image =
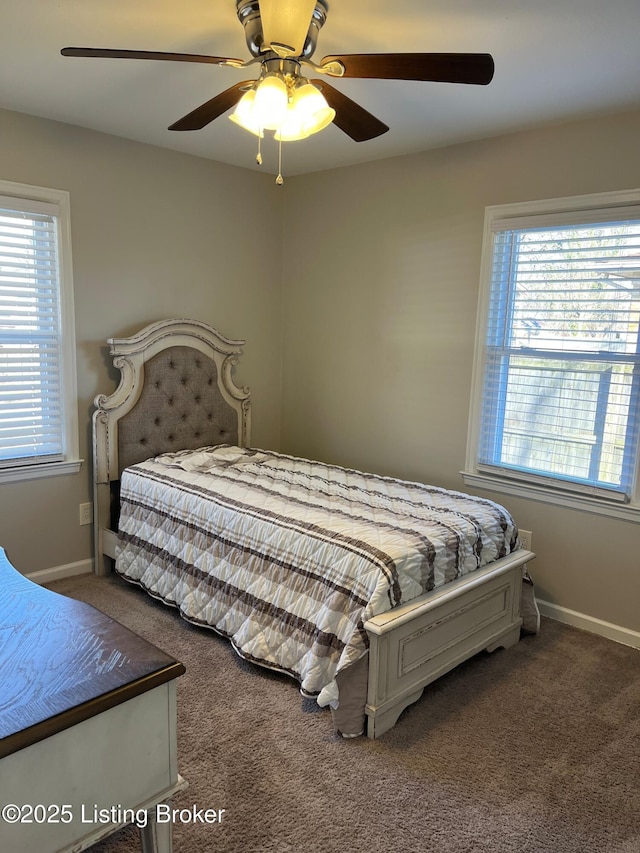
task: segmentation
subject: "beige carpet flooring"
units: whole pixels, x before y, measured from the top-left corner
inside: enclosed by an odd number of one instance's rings
[[[426,689],[421,699],[404,713],[395,728],[376,742],[361,738],[347,742],[333,733],[330,714],[300,695],[293,680],[250,666],[235,654],[228,643],[207,630],[191,627],[172,610],[118,579],[83,576],[56,582],[50,588],[94,605],[184,662],[188,673],[178,680],[178,750],[180,771],[190,786],[173,801],[178,808],[226,809],[221,824],[175,823],[174,853],[365,853],[640,853],[640,652],[543,618],[541,634],[525,638],[514,648],[477,656]],[[92,853],[129,853],[140,850],[137,831],[128,827],[92,848]]]

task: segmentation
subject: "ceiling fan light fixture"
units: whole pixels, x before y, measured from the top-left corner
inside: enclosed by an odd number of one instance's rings
[[[230,118],[234,123],[263,139],[265,129],[273,130],[275,139],[280,142],[301,140],[327,127],[335,117],[335,110],[329,107],[325,98],[317,87],[304,78],[297,79],[285,78],[278,72],[269,72],[255,87],[250,89],[242,96]]]

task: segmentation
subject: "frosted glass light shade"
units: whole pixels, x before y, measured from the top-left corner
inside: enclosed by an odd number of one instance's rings
[[[268,129],[277,129],[284,120],[286,115],[288,103],[288,93],[286,84],[282,78],[274,74],[268,74],[260,83],[255,93],[252,112],[256,124]]]
[[[284,120],[273,136],[278,141],[294,141],[304,139],[310,135],[304,124],[304,117],[297,112],[292,101],[290,103]]]
[[[336,111],[329,107],[326,100],[320,91],[312,83],[304,83],[295,89],[292,98],[288,115],[274,137],[283,141],[292,141],[305,138],[327,127],[333,121]]]
[[[251,89],[242,96],[238,103],[235,110],[228,118],[246,130],[261,138],[264,137],[263,129],[258,123],[254,114],[255,90]]]

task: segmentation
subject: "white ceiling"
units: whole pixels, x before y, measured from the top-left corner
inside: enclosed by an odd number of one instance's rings
[[[335,80],[331,83],[390,126],[389,132],[374,140],[357,144],[334,126],[309,139],[283,145],[283,173],[293,175],[409,153],[523,128],[640,107],[640,0],[329,0],[329,14],[313,58],[317,61],[327,54],[382,52],[487,52],[494,56],[496,73],[490,86],[370,80]],[[236,82],[257,75],[257,65],[241,70],[187,63],[60,57],[63,46],[101,47],[211,54],[250,59],[241,25],[237,19],[233,0],[0,0],[0,107],[41,116],[244,167],[255,168],[256,139],[222,116],[201,131],[169,132],[167,126]],[[272,139],[263,142],[264,171],[277,173],[277,145]]]

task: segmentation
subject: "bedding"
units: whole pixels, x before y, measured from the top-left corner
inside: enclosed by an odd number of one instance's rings
[[[125,469],[121,476],[116,572],[177,609],[186,620],[212,628],[229,639],[243,658],[294,676],[304,694],[314,696],[320,705],[340,705],[336,677],[368,653],[368,636],[363,624],[369,619],[470,573],[517,550],[517,528],[506,509],[488,499],[262,450],[225,444],[158,456]]]

